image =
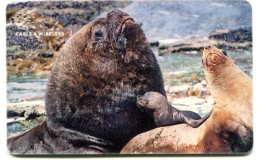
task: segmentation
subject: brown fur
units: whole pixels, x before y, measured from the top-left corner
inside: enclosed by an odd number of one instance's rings
[[[165,95],[161,71],[153,53],[149,48],[149,45],[141,28],[128,14],[118,10],[109,12],[106,19],[101,18],[90,23],[85,26],[71,37],[62,48],[58,57],[50,74],[45,99],[45,105],[47,116],[47,120],[44,124],[43,133],[46,133],[43,138],[43,144],[39,143],[38,133],[39,125],[25,134],[14,138],[9,138],[8,142],[8,146],[11,152],[16,153],[36,153],[40,152],[55,153],[74,153],[78,150],[85,154],[91,148],[101,152],[119,152],[124,145],[133,137],[142,132],[155,128],[155,124],[153,118],[143,111],[137,106],[136,99],[147,92],[152,91],[158,92]],[[29,139],[28,135],[36,137],[30,138],[30,143],[22,146],[21,140],[25,141]],[[34,149],[31,145],[31,143],[35,145],[39,150]],[[46,149],[51,146],[55,149]],[[51,128],[51,132],[45,132]],[[69,134],[61,136],[57,134]],[[59,142],[58,146],[55,142]]]
[[[121,153],[160,153],[164,152],[171,153],[245,153],[251,150],[253,145],[253,131],[252,96],[252,80],[242,71],[236,66],[231,58],[223,54],[223,51],[213,46],[203,51],[203,63],[206,79],[211,93],[216,103],[213,108],[213,111],[210,117],[198,128],[192,128],[186,125],[179,125],[161,128],[156,129],[139,135],[134,138],[122,149]]]

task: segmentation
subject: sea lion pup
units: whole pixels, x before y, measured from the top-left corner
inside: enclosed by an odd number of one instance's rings
[[[153,116],[155,123],[158,126],[173,125],[178,124],[185,123],[195,128],[199,127],[210,115],[211,113],[210,111],[205,117],[201,118],[197,113],[190,111],[181,111],[171,106],[167,101],[166,97],[157,92],[148,92],[142,96],[137,99],[137,101],[138,105],[142,106],[145,110]]]
[[[155,57],[140,26],[128,14],[118,10],[113,10],[107,14],[106,18],[98,19],[86,25],[69,39],[62,48],[49,76],[47,88],[45,96],[45,105],[47,116],[47,120],[29,131],[17,136],[8,138],[8,147],[11,152],[16,154],[53,153],[59,154],[92,153],[119,152],[124,145],[133,137],[138,134],[156,127],[155,123],[152,117],[137,106],[137,97],[143,95],[147,92],[154,91],[166,96],[160,69]]]
[[[210,91],[215,101],[215,104],[211,115],[199,128],[192,128],[189,126],[183,124],[172,126],[157,128],[153,130],[140,134],[129,141],[127,145],[122,149],[121,153],[201,153],[245,153],[251,151],[253,144],[253,137],[252,92],[252,80],[242,71],[235,65],[233,60],[223,51],[212,46],[204,49],[202,62],[203,64],[206,80]]]

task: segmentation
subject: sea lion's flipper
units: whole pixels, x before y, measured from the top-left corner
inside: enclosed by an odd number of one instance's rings
[[[205,116],[202,119],[197,113],[190,111],[184,111],[178,110],[178,109],[174,107],[169,104],[168,105],[169,113],[165,115],[168,115],[163,117],[165,118],[159,118],[161,123],[162,123],[161,126],[164,125],[173,125],[185,123],[189,125],[194,128],[196,128],[198,127],[204,122],[208,119],[212,112],[212,110]],[[162,120],[163,119],[165,120]]]
[[[147,113],[152,115],[153,118],[157,127],[173,125],[184,123],[185,123],[195,128],[199,127],[203,122],[207,120],[207,118],[211,115],[212,111],[209,112],[206,116],[202,118],[196,113],[192,111],[182,111],[172,106],[168,102],[166,98],[161,94],[157,92],[148,92],[144,95],[137,98],[137,102],[139,106],[144,108]]]
[[[197,120],[201,119],[201,116],[195,112],[191,111],[182,111],[180,112],[184,114],[184,116],[186,116],[192,119]]]
[[[207,115],[202,118],[197,120],[190,117],[188,117],[183,114],[184,120],[184,122],[191,126],[191,127],[196,128],[198,127],[204,122],[208,119],[211,114],[213,110],[211,110]]]

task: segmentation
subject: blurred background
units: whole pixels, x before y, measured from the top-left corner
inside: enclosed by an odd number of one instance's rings
[[[165,88],[169,102],[180,110],[191,110],[196,112],[203,116],[210,111],[214,102],[207,87],[205,80],[201,61],[202,51],[205,46],[214,45],[227,51],[227,54],[233,58],[236,64],[252,78],[252,13],[250,4],[245,1],[236,0],[228,1],[207,0],[151,1],[95,1],[53,1],[35,2],[22,1],[10,3],[6,9],[6,37],[7,43],[6,47],[7,73],[7,99],[8,103],[7,110],[7,115],[8,135],[26,130],[31,128],[41,121],[45,119],[44,100],[44,96],[48,75],[54,62],[58,55],[60,50],[69,37],[87,23],[99,17],[105,17],[107,12],[114,8],[118,8],[126,12],[134,18],[136,22],[140,23],[155,54],[163,73]]]

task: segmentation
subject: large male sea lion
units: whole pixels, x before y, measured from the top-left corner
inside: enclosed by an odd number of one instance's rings
[[[203,50],[203,64],[206,80],[210,91],[215,101],[212,114],[199,128],[192,128],[184,124],[158,128],[138,135],[128,142],[121,152],[122,153],[202,153],[245,153],[251,151],[253,144],[253,124],[252,103],[253,99],[252,92],[252,80],[241,70],[235,65],[233,60],[223,51],[213,46],[212,46]],[[159,93],[151,93],[160,98],[166,108],[158,107],[154,110],[163,110],[168,109],[167,104],[167,100],[163,96],[159,96]],[[147,100],[154,101],[154,98],[149,98],[148,96]]]
[[[45,106],[47,114],[47,120],[26,133],[13,137],[8,138],[8,146],[10,151],[17,154],[34,153],[88,153],[119,152],[124,145],[133,137],[138,134],[156,127],[155,123],[152,117],[137,105],[137,97],[151,91],[157,92],[166,97],[160,68],[153,53],[149,48],[149,44],[140,26],[127,13],[117,10],[113,10],[107,14],[106,18],[98,19],[86,25],[69,39],[61,50],[58,58],[50,74],[45,99]]]

